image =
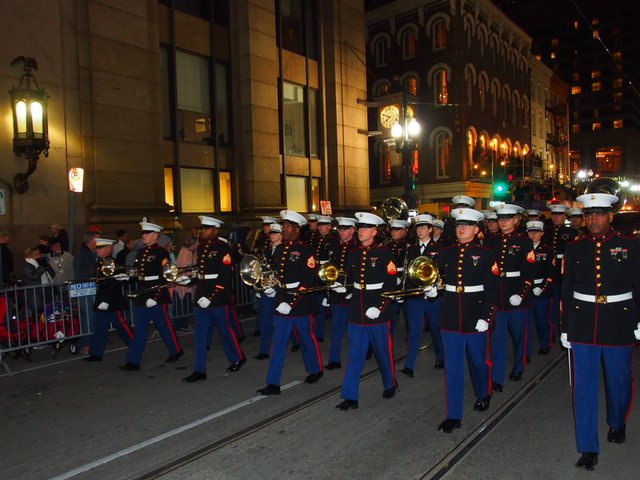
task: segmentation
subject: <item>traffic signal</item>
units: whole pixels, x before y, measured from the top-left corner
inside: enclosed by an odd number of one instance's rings
[[[496,180],[493,185],[493,193],[494,199],[505,199],[509,194],[509,185],[506,181],[502,180]]]

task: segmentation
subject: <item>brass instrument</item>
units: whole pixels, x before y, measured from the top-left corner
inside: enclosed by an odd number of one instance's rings
[[[127,274],[128,276],[133,277],[137,276],[135,267],[116,266],[113,257],[104,257],[98,269],[100,276],[94,277],[84,281],[91,281],[98,282],[107,280],[113,277],[116,273],[123,272]]]
[[[381,296],[393,299],[397,299],[422,294],[425,288],[435,284],[438,278],[438,268],[436,263],[431,257],[425,256],[417,256],[409,265],[407,274],[409,279],[415,284],[420,286],[418,288],[408,289],[403,289],[382,293]]]
[[[379,208],[380,217],[388,223],[391,220],[407,220],[409,215],[409,210],[405,201],[397,197],[389,197],[382,202]]]
[[[240,277],[244,284],[254,287],[256,291],[261,292],[269,287],[273,288],[281,286],[276,273],[271,268],[263,257],[247,254],[242,259],[240,263]]]
[[[179,276],[186,276],[190,278],[195,278],[198,273],[198,268],[197,264],[193,264],[181,267],[177,267],[174,262],[168,262],[163,268],[162,277],[168,282],[164,284],[155,286],[128,294],[128,298],[133,298],[165,288],[173,287],[181,283],[176,281]],[[129,276],[136,276],[135,274]]]
[[[585,194],[594,193],[604,193],[614,195],[618,197],[618,201],[612,205],[612,211],[615,213],[622,209],[626,202],[626,191],[618,181],[608,177],[600,177],[593,180],[586,188],[584,192]]]
[[[346,272],[340,269],[330,262],[326,262],[320,266],[317,274],[320,279],[325,285],[296,291],[295,294],[304,294],[322,291],[331,290],[332,286],[340,276],[346,276]]]

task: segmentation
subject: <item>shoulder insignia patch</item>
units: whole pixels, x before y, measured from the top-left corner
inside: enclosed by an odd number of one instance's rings
[[[316,262],[314,257],[312,256],[311,255],[307,261],[307,267],[312,269],[316,267]]]
[[[533,250],[531,250],[527,255],[527,262],[531,263],[535,263],[535,254]]]
[[[564,258],[563,256],[561,263],[561,274],[564,274],[565,272],[565,265]]]
[[[394,264],[393,260],[390,260],[386,267],[388,274],[393,275],[394,275],[397,273],[397,269],[395,263]]]
[[[230,265],[231,263],[231,257],[229,253],[228,253],[223,257],[222,262],[222,263],[226,265]]]
[[[493,275],[498,276],[499,274],[499,270],[498,266],[496,262],[495,261],[491,268],[491,271]]]

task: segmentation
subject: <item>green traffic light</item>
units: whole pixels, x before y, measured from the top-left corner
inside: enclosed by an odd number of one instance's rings
[[[502,194],[506,193],[507,189],[506,185],[502,183],[496,183],[494,186],[494,193],[497,194]]]

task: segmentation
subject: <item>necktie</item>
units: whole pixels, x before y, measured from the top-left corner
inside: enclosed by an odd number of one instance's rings
[[[420,246],[420,254],[422,255],[424,252],[426,245],[427,244],[421,243]]]

